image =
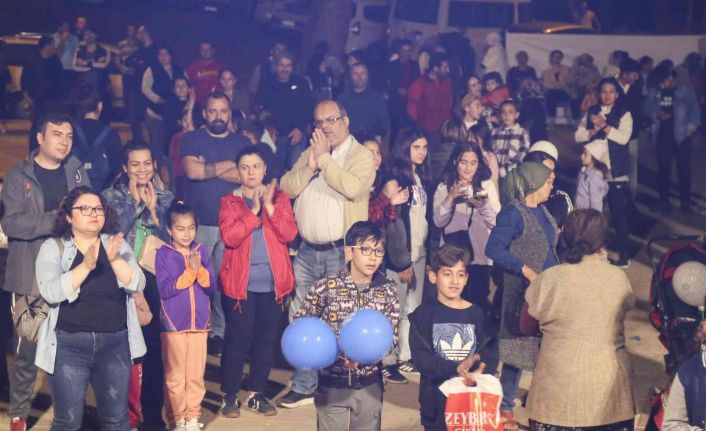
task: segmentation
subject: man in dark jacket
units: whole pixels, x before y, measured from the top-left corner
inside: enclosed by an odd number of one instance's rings
[[[640,76],[640,66],[638,62],[631,58],[625,58],[620,65],[620,73],[617,78],[620,85],[618,89],[620,100],[624,103],[631,114],[633,119],[633,129],[628,146],[629,146],[630,162],[630,187],[633,197],[636,193],[638,184],[638,136],[641,130],[642,118],[642,82]]]
[[[261,82],[258,98],[264,110],[272,114],[275,127],[278,133],[277,148],[284,153],[286,168],[291,167],[306,148],[305,131],[311,119],[311,113],[313,109],[313,97],[309,82],[300,75],[293,73],[294,65],[294,57],[288,53],[284,53],[277,59],[276,74],[276,79]]]
[[[389,97],[388,101],[391,120],[391,142],[393,142],[397,135],[397,131],[408,126],[411,122],[406,113],[407,96],[409,88],[414,81],[419,77],[420,73],[418,64],[412,58],[412,42],[407,39],[401,39],[397,51],[397,58],[389,62],[387,74],[388,82],[388,88],[387,90]]]
[[[350,71],[352,86],[339,96],[338,101],[345,108],[350,120],[350,132],[360,140],[365,136],[379,137],[379,139],[385,139],[389,133],[390,121],[385,100],[380,93],[368,88],[369,78],[368,69],[365,64],[358,63],[351,66]]]
[[[88,177],[78,160],[70,155],[72,147],[73,130],[70,117],[62,114],[49,113],[39,122],[37,136],[39,148],[30,153],[28,160],[16,164],[5,177],[2,196],[3,216],[0,223],[9,240],[4,289],[13,294],[12,303],[15,323],[28,304],[37,304],[41,300],[35,280],[35,261],[42,243],[51,235],[61,201],[68,192],[78,186],[90,185]],[[13,351],[15,355],[14,364],[10,377],[10,391],[9,414],[11,419],[10,430],[15,431],[25,431],[35,382],[37,369],[34,363],[36,344],[16,335]]]
[[[72,153],[82,162],[94,189],[99,193],[108,188],[117,175],[122,171],[123,153],[122,146],[118,132],[107,123],[99,120],[103,107],[100,94],[92,88],[85,93],[79,96],[77,101],[79,118],[74,124],[74,135]]]
[[[658,170],[658,189],[660,197],[660,202],[657,207],[659,211],[665,213],[671,210],[669,198],[671,187],[671,173],[673,160],[676,159],[679,182],[679,192],[682,212],[691,213],[691,182],[693,136],[701,126],[701,112],[696,94],[693,88],[677,81],[674,72],[665,67],[657,67],[653,73],[655,77],[656,87],[651,88],[645,101],[644,111],[652,121],[652,138],[656,145],[656,150]]]

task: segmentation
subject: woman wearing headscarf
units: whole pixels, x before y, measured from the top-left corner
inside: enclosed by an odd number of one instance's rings
[[[511,307],[519,296],[524,304],[524,292],[531,281],[535,279],[540,272],[559,263],[555,250],[557,242],[558,230],[554,219],[542,204],[547,201],[552,189],[555,176],[554,171],[541,163],[529,161],[523,163],[507,175],[504,187],[504,193],[509,199],[496,218],[496,225],[489,238],[485,252],[504,272],[501,321],[499,336],[499,353],[503,366],[500,380],[503,387],[503,398],[501,404],[501,417],[505,431],[514,431],[519,428],[513,416],[514,400],[523,370],[532,370],[535,365],[539,349],[539,338],[521,336],[518,329],[511,331],[512,326],[519,326],[519,320],[514,322]]]

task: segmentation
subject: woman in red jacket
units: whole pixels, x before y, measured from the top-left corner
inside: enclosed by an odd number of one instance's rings
[[[240,414],[240,402],[237,397],[242,379],[243,368],[249,353],[251,358],[250,365],[248,408],[267,416],[275,415],[277,411],[264,395],[276,343],[283,298],[291,292],[294,286],[294,276],[288,250],[288,244],[298,233],[289,198],[276,187],[276,180],[265,186],[263,180],[267,168],[264,155],[256,146],[249,146],[240,152],[236,159],[242,186],[220,199],[219,226],[225,249],[221,270],[222,301],[226,319],[224,347],[221,362],[221,385],[224,395],[221,414],[226,417],[237,418]]]

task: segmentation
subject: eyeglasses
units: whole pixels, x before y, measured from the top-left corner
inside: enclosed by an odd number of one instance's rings
[[[371,247],[367,246],[349,246],[352,248],[358,248],[363,256],[369,256],[374,252],[376,257],[384,257],[385,253],[385,249],[383,248],[379,248],[375,249]]]
[[[81,206],[73,207],[71,208],[75,210],[78,209],[83,216],[89,216],[95,213],[98,216],[104,216],[106,211],[104,207],[99,206],[97,207],[92,207],[87,205],[83,205]]]
[[[313,123],[315,128],[319,129],[325,124],[329,126],[333,126],[336,122],[344,118],[345,116],[346,115],[342,115],[338,117],[329,117],[325,119],[321,120],[315,120]]]

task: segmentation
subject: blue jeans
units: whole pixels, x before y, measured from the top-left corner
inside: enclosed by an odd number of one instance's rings
[[[522,370],[516,367],[507,364],[503,364],[500,379],[503,391],[503,397],[501,403],[501,410],[513,412],[515,404],[515,399],[519,386],[520,381],[522,374]]]
[[[57,348],[54,373],[50,378],[54,408],[54,416],[51,431],[79,430],[83,417],[86,390],[90,382],[95,394],[97,407],[103,430],[129,431],[128,414],[128,394],[131,366],[128,336],[127,330],[108,333],[80,332],[73,333],[57,330]]]
[[[196,241],[204,247],[212,257],[215,273],[219,275],[224,249],[224,245],[220,237],[219,226],[214,226],[200,225],[197,232]],[[209,337],[219,336],[223,339],[225,331],[225,319],[221,301],[221,294],[217,285],[218,281],[218,277],[216,277],[214,293],[211,298],[211,330]]]
[[[309,246],[306,242],[302,242],[293,263],[293,269],[296,281],[295,294],[290,304],[289,310],[290,322],[296,316],[310,288],[320,279],[330,274],[336,273],[345,265],[343,247],[334,248],[326,251],[318,251]],[[294,374],[293,381],[293,390],[298,393],[307,395],[315,393],[318,383],[318,376],[316,371],[297,370]]]

